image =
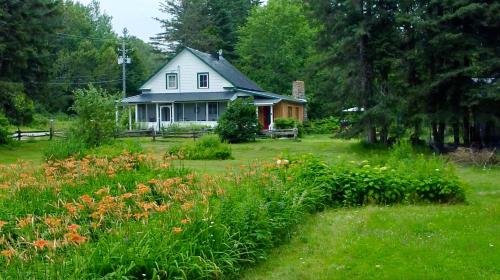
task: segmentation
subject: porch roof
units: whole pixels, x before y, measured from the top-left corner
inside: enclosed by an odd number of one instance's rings
[[[274,105],[280,102],[282,100],[280,99],[256,99],[255,98],[254,103],[256,106],[262,105],[260,106],[269,105]]]
[[[224,92],[199,92],[185,93],[187,92],[179,93],[145,93],[138,95],[129,97],[122,99],[122,103],[129,104],[156,103],[188,102],[201,101],[226,101],[231,100],[235,93],[226,91]]]

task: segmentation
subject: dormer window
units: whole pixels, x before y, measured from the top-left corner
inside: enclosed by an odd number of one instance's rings
[[[167,73],[166,76],[166,88],[169,89],[177,89],[178,87],[178,77],[177,73]]]
[[[209,73],[198,73],[197,76],[198,84],[198,88],[200,89],[209,88]]]

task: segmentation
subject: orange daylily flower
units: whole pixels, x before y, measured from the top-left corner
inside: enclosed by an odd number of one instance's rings
[[[64,236],[67,241],[78,244],[84,243],[87,239],[86,237],[82,236],[79,234],[75,232],[70,232],[64,235]]]
[[[4,250],[0,251],[0,255],[4,256],[5,257],[10,259],[15,253],[16,252],[12,249],[6,249],[8,250]]]
[[[89,205],[92,205],[94,201],[94,199],[88,195],[86,194],[81,196],[80,195],[80,199],[84,202]]]
[[[151,191],[151,189],[147,186],[143,184],[138,184],[137,187],[137,193],[139,194],[143,194]]]
[[[18,221],[17,225],[19,228],[23,228],[27,226],[32,222],[33,218],[30,216],[29,216],[25,218]]]
[[[35,241],[32,243],[35,248],[38,249],[42,249],[49,246],[49,241],[41,239],[36,241]]]
[[[61,224],[61,219],[52,217],[49,217],[45,218],[45,223],[49,226],[55,228],[55,227],[59,227]]]
[[[186,224],[190,223],[190,219],[188,218],[184,218],[186,219],[182,219],[181,222],[182,224]]]
[[[75,232],[82,227],[78,226],[80,225],[74,224],[70,224],[72,225],[68,225],[67,228],[70,232]]]
[[[127,199],[132,197],[134,195],[131,193],[126,193],[120,196],[123,197],[121,198]]]
[[[4,225],[5,226],[8,222],[4,221],[1,221],[0,219],[0,231]]]

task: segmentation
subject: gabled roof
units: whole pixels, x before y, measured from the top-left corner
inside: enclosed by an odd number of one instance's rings
[[[190,51],[194,55],[204,62],[215,71],[231,83],[232,83],[234,87],[255,91],[265,91],[259,87],[256,83],[251,80],[242,73],[222,56],[217,57],[213,55],[209,54],[187,47],[186,46],[186,50]]]
[[[216,56],[209,54],[187,47],[181,51],[187,50],[219,74],[229,82],[236,88],[238,88],[255,91],[265,91],[258,86],[255,82],[251,80],[242,73],[222,56],[218,58]],[[166,62],[160,67],[151,75],[148,78],[141,87],[142,88],[166,66],[177,54]]]

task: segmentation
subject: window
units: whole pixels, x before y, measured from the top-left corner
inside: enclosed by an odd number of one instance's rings
[[[208,121],[217,121],[218,119],[218,103],[208,103]]]
[[[293,108],[290,106],[288,106],[288,118],[292,118],[293,116]]]
[[[198,73],[198,88],[209,88],[209,73]]]
[[[166,88],[169,89],[177,89],[178,87],[177,74],[175,73],[167,73],[166,76]]]
[[[299,107],[295,107],[295,111],[296,119],[299,120],[300,120],[299,115]]]

